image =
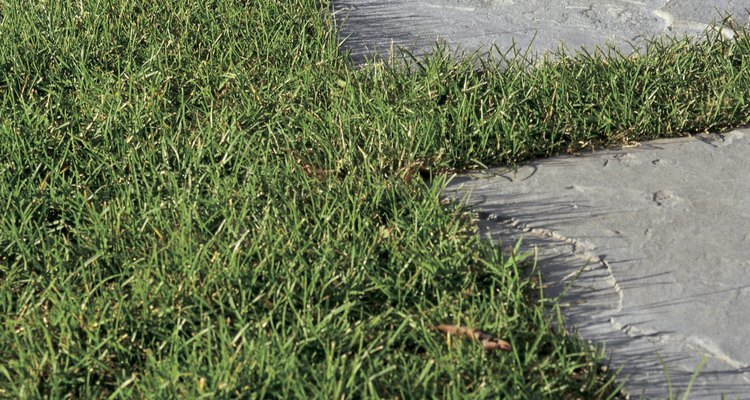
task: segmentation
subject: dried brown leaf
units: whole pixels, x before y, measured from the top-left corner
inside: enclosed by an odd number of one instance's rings
[[[461,336],[480,342],[485,350],[498,350],[511,351],[511,343],[496,337],[490,334],[477,329],[456,325],[437,325],[434,329],[449,335]]]

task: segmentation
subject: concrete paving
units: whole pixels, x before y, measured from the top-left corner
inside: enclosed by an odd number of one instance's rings
[[[445,192],[480,211],[480,232],[510,247],[522,236],[525,250],[536,250],[548,296],[561,296],[566,323],[586,339],[605,346],[613,367],[619,368],[627,390],[634,395],[646,394],[648,398],[665,398],[668,394],[667,378],[659,355],[667,366],[675,389],[685,391],[703,355],[709,358],[692,390],[691,398],[750,397],[750,178],[750,130],[738,130],[723,134],[647,142],[633,148],[602,151],[578,157],[568,156],[537,161],[512,170],[495,169],[456,176]]]
[[[750,0],[333,0],[336,21],[340,24],[342,38],[347,38],[342,47],[350,52],[354,63],[362,63],[366,57],[376,54],[387,57],[392,49],[405,48],[418,56],[428,53],[439,38],[460,51],[489,50],[494,45],[504,52],[515,42],[518,49],[525,49],[533,43],[532,52],[555,50],[561,45],[571,50],[582,48],[590,49],[608,43],[630,52],[630,43],[641,46],[647,38],[660,35],[693,35],[701,33],[708,25],[729,13],[740,26],[748,23]]]
[[[602,151],[578,157],[568,156],[532,162],[513,171],[498,169],[455,176],[444,195],[458,198],[480,211],[480,230],[507,247],[523,236],[525,249],[538,251],[538,264],[551,296],[561,296],[566,323],[584,338],[605,347],[614,368],[622,368],[619,376],[633,397],[664,398],[669,394],[666,364],[674,393],[684,392],[703,357],[708,360],[694,385],[691,398],[750,398],[750,171],[750,130],[739,129],[728,133],[642,143],[636,147]],[[724,12],[732,13],[737,24],[748,25],[750,0],[355,0],[333,0],[335,15],[342,27],[343,49],[350,51],[356,63],[377,52],[387,57],[391,48],[403,45],[418,56],[430,51],[437,37],[468,52],[494,44],[504,51],[514,40],[520,48],[533,44],[532,51],[552,50],[563,44],[570,49],[583,47],[589,49],[607,42],[627,51],[652,35],[696,35]]]

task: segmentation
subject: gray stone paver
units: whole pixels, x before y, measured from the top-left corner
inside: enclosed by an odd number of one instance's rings
[[[375,54],[388,55],[391,48],[405,47],[418,56],[430,51],[437,39],[442,39],[453,46],[469,52],[494,45],[504,52],[515,42],[521,50],[533,43],[532,51],[556,50],[563,43],[567,49],[586,48],[590,50],[605,43],[611,43],[626,51],[630,49],[630,44],[643,45],[645,39],[658,35],[695,35],[701,33],[710,23],[721,19],[726,12],[732,14],[736,23],[743,25],[748,23],[750,0],[642,0],[386,0],[333,0],[337,23],[341,26],[341,35],[346,38],[343,48],[350,51],[355,62],[362,62],[365,56]]]
[[[525,249],[538,252],[538,265],[552,296],[561,295],[567,324],[577,329],[583,338],[606,347],[614,367],[623,368],[621,377],[629,379],[626,387],[635,394],[643,390],[651,397],[662,398],[668,394],[664,369],[659,360],[659,354],[669,368],[674,387],[684,391],[703,355],[710,359],[696,383],[691,398],[750,397],[750,231],[750,130],[738,130],[721,135],[649,142],[635,148],[602,151],[579,157],[559,157],[527,164],[514,171],[498,169],[458,176],[447,189],[445,195],[459,198],[480,211],[480,232],[508,245],[523,237]]]

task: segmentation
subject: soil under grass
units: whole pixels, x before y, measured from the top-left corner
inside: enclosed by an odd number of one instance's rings
[[[0,319],[0,398],[340,397],[614,398],[620,390],[595,348],[560,330],[554,303],[541,298],[528,255],[506,254],[477,236],[470,212],[440,200],[440,190],[450,171],[654,138],[725,129],[750,123],[750,35],[739,29],[731,40],[711,30],[706,41],[655,42],[637,57],[576,55],[559,61],[451,59],[447,51],[400,69],[381,62],[356,69],[339,51],[326,0],[210,1],[82,0],[74,2],[0,1]],[[477,343],[443,335],[430,328],[442,323],[475,327],[511,343],[511,351],[486,351]]]

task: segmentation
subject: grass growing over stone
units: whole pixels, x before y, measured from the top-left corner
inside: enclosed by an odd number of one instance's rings
[[[568,151],[742,125],[750,122],[750,36],[738,30],[733,40],[714,33],[703,43],[655,43],[639,57],[579,55],[556,62],[541,62],[533,69],[521,58],[475,68],[480,59],[456,61],[442,53],[401,70],[381,63],[362,69],[351,67],[339,51],[326,0],[209,1],[83,0],[74,2],[0,1],[0,361],[0,398],[345,397],[609,398],[619,390],[592,347],[552,327],[555,313],[544,313],[523,255],[505,254],[478,238],[469,214],[456,205],[441,202],[439,193],[449,171],[482,165],[495,165]],[[443,322],[478,327],[512,343],[511,352],[487,352],[471,341],[446,338],[428,328]]]

